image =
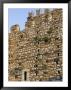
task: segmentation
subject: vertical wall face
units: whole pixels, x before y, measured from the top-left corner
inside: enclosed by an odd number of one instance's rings
[[[9,49],[8,54],[9,55],[8,58],[9,59],[8,63],[9,65],[8,66],[9,76],[9,80],[15,80],[13,72],[14,74],[14,71],[13,71],[15,67],[15,59],[16,55],[15,52],[16,48],[15,35],[14,33],[10,33],[9,35],[9,39],[7,40],[9,40],[9,44],[8,49]]]
[[[10,61],[9,68],[9,80],[25,80],[24,78],[26,78],[26,80],[34,81],[41,81],[56,80],[60,80],[62,76],[62,42],[62,24],[63,20],[62,19],[62,11],[61,9],[57,9],[51,12],[42,14],[35,16],[30,16],[27,21],[24,32],[16,32],[10,33],[9,37],[9,54],[10,56],[13,51],[13,57],[10,57],[9,55],[9,63]],[[10,47],[12,45],[13,43],[13,47]],[[12,69],[11,67],[12,65]],[[13,50],[10,50],[11,49]],[[25,76],[26,75],[28,76]]]

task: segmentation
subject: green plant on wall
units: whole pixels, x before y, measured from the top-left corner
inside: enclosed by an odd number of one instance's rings
[[[38,37],[34,37],[34,40],[37,41],[38,39]]]
[[[42,39],[44,42],[48,42],[48,37],[44,36],[46,37],[42,37],[44,38]]]
[[[52,32],[52,29],[51,26],[47,32],[49,34],[53,33]]]
[[[33,37],[35,38],[33,39],[36,43],[41,41],[41,38],[37,37]]]
[[[46,43],[50,41],[50,37],[49,39],[48,36],[45,36],[41,38],[37,37],[33,37],[35,38],[33,39],[35,43],[37,43],[43,41]]]

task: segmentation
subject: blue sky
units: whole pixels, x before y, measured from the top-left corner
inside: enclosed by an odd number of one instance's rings
[[[25,22],[27,21],[28,13],[32,11],[33,11],[35,15],[36,9],[36,8],[9,8],[8,11],[8,29],[10,32],[10,27],[15,24],[19,24],[21,32],[25,27]],[[41,13],[43,13],[44,9],[43,10],[42,8]],[[38,9],[39,8],[37,8],[37,9]]]

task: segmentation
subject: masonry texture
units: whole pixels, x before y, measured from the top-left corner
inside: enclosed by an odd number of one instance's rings
[[[62,33],[63,27],[62,21],[63,23],[62,17],[63,19],[62,9],[55,9],[52,11],[47,10],[49,9],[45,9],[43,14],[40,13],[40,10],[36,10],[36,14],[35,16],[31,13],[28,14],[27,21],[25,24],[25,30],[21,31],[20,30],[19,25],[13,25],[11,28],[11,32],[9,34],[9,44],[8,51],[9,49],[8,58],[8,63],[9,61],[8,70],[8,77],[9,81],[62,81],[63,71],[62,66],[63,62],[62,47]],[[22,17],[21,19],[23,19]]]

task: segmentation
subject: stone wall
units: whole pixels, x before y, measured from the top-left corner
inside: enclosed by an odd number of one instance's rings
[[[39,13],[40,10],[38,11],[36,16],[34,16],[30,13],[27,19],[27,21],[25,25],[25,30],[21,32],[19,29],[20,28],[15,28],[19,25],[14,25],[13,31],[12,29],[10,34],[9,32],[9,70],[9,78],[7,78],[11,81],[43,81],[60,80],[62,80],[63,73],[62,66],[62,60],[63,62],[62,53],[62,31],[63,27],[62,21],[63,23],[62,16],[62,9],[56,9],[50,12],[49,13],[46,9],[46,12],[42,14]]]

